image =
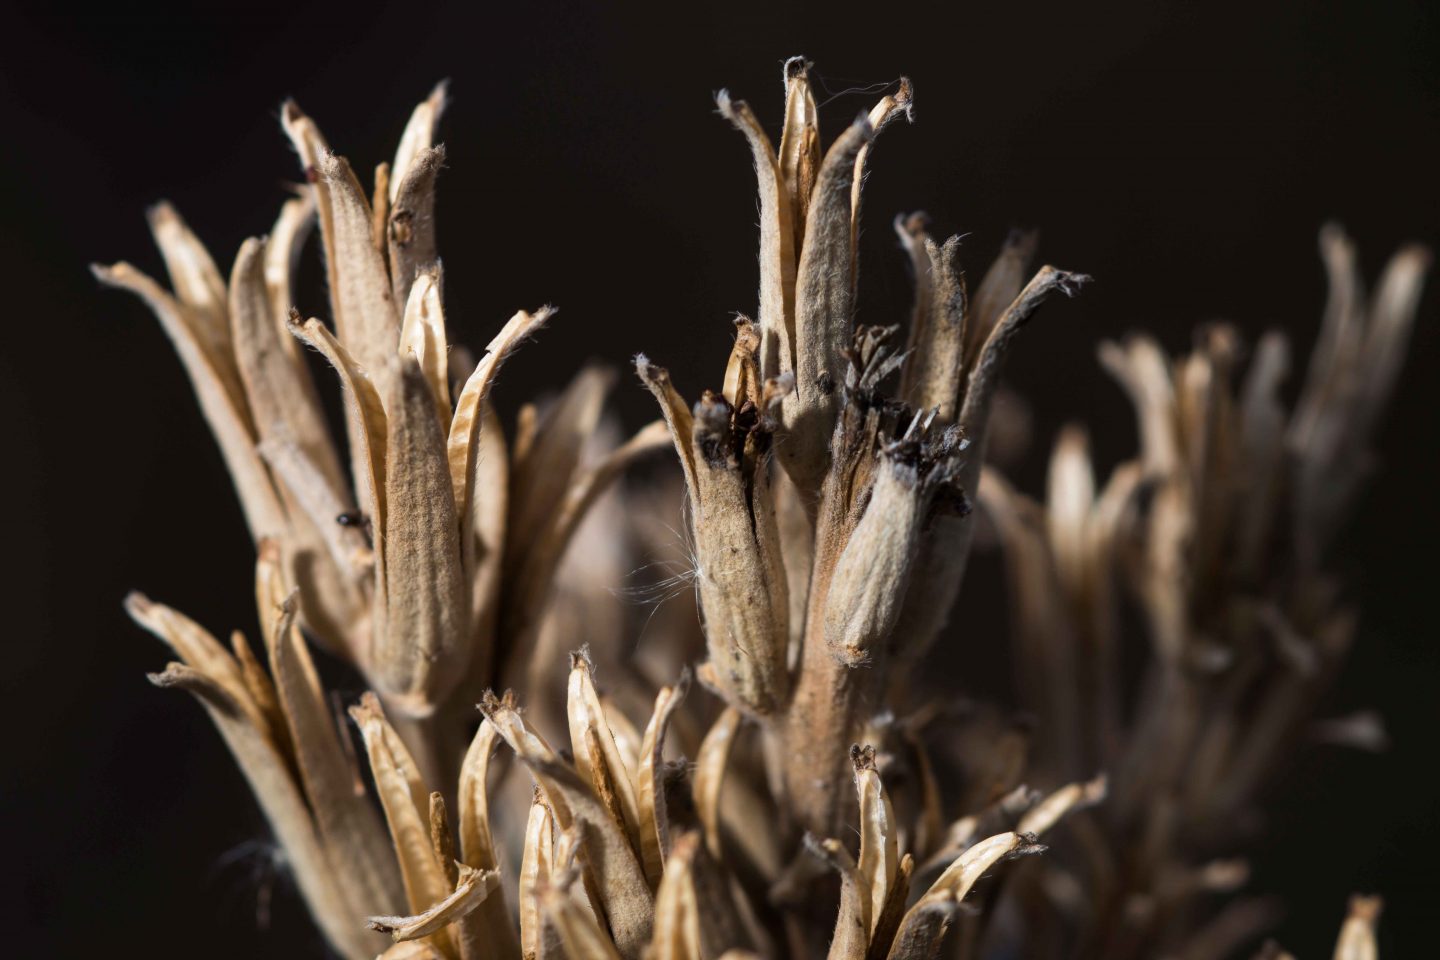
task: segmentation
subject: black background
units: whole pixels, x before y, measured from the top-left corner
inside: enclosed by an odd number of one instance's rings
[[[1308,351],[1324,297],[1314,233],[1325,218],[1339,218],[1358,240],[1370,278],[1403,240],[1438,241],[1440,15],[1427,3],[1213,5],[1154,2],[1047,10],[1010,3],[899,4],[749,10],[539,2],[442,15],[410,2],[376,9],[298,2],[254,5],[229,21],[125,11],[88,19],[8,13],[0,69],[0,261],[4,274],[0,364],[5,571],[0,886],[12,956],[321,954],[293,898],[278,893],[270,933],[254,930],[255,897],[265,875],[261,818],[204,716],[188,698],[151,689],[142,675],[166,662],[164,650],[122,617],[120,597],[137,586],[219,630],[252,626],[250,547],[217,455],[167,341],[138,301],[98,290],[85,264],[125,258],[160,276],[142,210],[162,196],[175,202],[226,269],[242,238],[266,231],[296,165],[276,121],[281,98],[293,94],[361,172],[390,157],[410,108],[442,76],[452,80],[440,225],[451,327],[475,346],[518,307],[561,305],[551,330],[504,372],[501,405],[558,386],[589,356],[620,364],[638,349],[669,365],[685,393],[719,381],[734,310],[753,310],[756,286],[754,181],[744,141],[714,114],[710,94],[723,85],[750,101],[772,132],[782,112],[781,60],[802,52],[817,62],[824,128],[832,134],[877,95],[844,92],[910,75],[917,89],[916,124],[890,128],[874,151],[863,242],[861,317],[872,322],[902,318],[909,284],[888,223],[897,210],[928,209],[940,233],[964,232],[971,273],[984,269],[1011,225],[1042,227],[1042,257],[1098,278],[1077,301],[1048,308],[1014,353],[1009,380],[1032,402],[1037,440],[1016,478],[1037,492],[1053,431],[1069,417],[1089,421],[1101,461],[1111,463],[1134,446],[1129,409],[1093,360],[1096,341],[1143,325],[1179,351],[1194,323],[1223,316],[1251,336],[1277,325]],[[1374,705],[1385,713],[1396,746],[1380,758],[1320,749],[1300,759],[1276,803],[1252,887],[1285,894],[1291,909],[1279,935],[1299,956],[1326,956],[1352,888],[1385,893],[1384,946],[1424,954],[1436,900],[1435,706],[1437,297],[1428,290],[1393,414],[1378,441],[1383,464],[1335,561],[1365,611],[1359,645],[1327,711]],[[992,649],[1003,639],[1003,606],[984,564],[963,597],[968,643]],[[648,397],[622,377],[618,407],[633,426],[652,415]],[[324,314],[317,287],[302,308]]]

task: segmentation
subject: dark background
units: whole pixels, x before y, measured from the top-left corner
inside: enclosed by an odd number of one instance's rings
[[[122,617],[120,597],[137,586],[219,630],[252,626],[250,546],[217,455],[167,341],[138,301],[96,288],[86,263],[124,259],[162,275],[142,214],[149,202],[172,199],[227,269],[242,238],[267,230],[296,165],[276,121],[281,98],[293,94],[362,173],[390,156],[409,110],[441,76],[452,79],[440,229],[455,338],[480,345],[516,307],[562,306],[551,330],[504,372],[501,405],[559,385],[589,356],[621,364],[638,349],[667,364],[687,394],[719,381],[734,311],[755,308],[754,180],[744,141],[713,113],[711,92],[725,85],[778,128],[783,57],[802,52],[817,62],[824,128],[832,134],[877,95],[844,92],[909,74],[917,89],[916,124],[891,128],[874,151],[863,242],[862,319],[901,319],[909,284],[888,223],[897,210],[928,209],[940,233],[963,232],[972,275],[988,264],[1009,226],[1041,226],[1044,259],[1097,277],[1079,300],[1047,309],[1013,354],[1009,381],[1031,399],[1037,441],[1016,479],[1038,492],[1053,431],[1068,417],[1088,420],[1105,464],[1133,449],[1130,410],[1094,362],[1095,342],[1143,325],[1179,351],[1194,323],[1223,316],[1251,335],[1277,325],[1308,351],[1324,297],[1314,234],[1324,218],[1339,218],[1358,240],[1370,278],[1403,240],[1439,241],[1440,19],[1431,4],[1076,4],[1058,13],[1012,3],[883,4],[742,12],[720,3],[690,9],[538,2],[445,17],[410,2],[367,11],[301,1],[254,5],[230,21],[127,11],[96,19],[9,12],[0,78],[0,244],[5,299],[0,374],[5,563],[0,892],[12,955],[82,956],[89,950],[217,957],[320,953],[293,898],[277,893],[271,932],[255,931],[255,900],[267,874],[261,818],[206,718],[188,698],[151,689],[142,675],[166,662],[163,648]],[[1384,945],[1424,953],[1436,900],[1435,706],[1437,297],[1428,290],[1394,411],[1378,442],[1384,463],[1336,560],[1365,611],[1359,645],[1327,712],[1374,704],[1386,715],[1395,748],[1380,758],[1321,748],[1302,759],[1277,802],[1252,887],[1284,894],[1292,910],[1278,934],[1299,956],[1327,956],[1351,889],[1385,893]],[[999,596],[970,584],[962,604],[995,644],[1004,619]],[[644,393],[622,377],[618,405],[632,426],[653,415]],[[306,312],[325,312],[314,289]]]

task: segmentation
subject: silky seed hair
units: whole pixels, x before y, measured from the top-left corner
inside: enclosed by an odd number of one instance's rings
[[[1294,406],[1281,399],[1292,361],[1283,336],[1268,333],[1251,349],[1224,323],[1201,328],[1191,351],[1173,359],[1143,331],[1099,346],[1099,360],[1134,405],[1140,450],[1100,479],[1081,424],[1058,433],[1044,492],[1021,492],[986,457],[1003,366],[1023,327],[1084,287],[1085,275],[1033,263],[1038,236],[1016,231],[972,286],[960,238],[935,239],[923,212],[895,215],[894,230],[915,282],[912,303],[861,323],[855,312],[863,188],[878,135],[911,114],[915,91],[905,78],[827,142],[822,136],[807,60],[786,60],[778,120],[721,90],[715,106],[743,138],[756,174],[760,215],[758,301],[708,383],[681,383],[643,353],[631,365],[659,417],[626,438],[605,406],[617,373],[587,366],[557,395],[504,424],[490,397],[507,359],[556,317],[552,306],[514,313],[476,357],[449,340],[436,230],[443,83],[414,109],[392,161],[377,165],[370,188],[293,101],[280,114],[304,179],[266,237],[245,241],[227,278],[176,210],[161,202],[149,214],[171,288],[122,263],[94,268],[99,279],[143,298],[171,339],[226,463],[255,545],[259,648],[237,631],[226,646],[192,618],[136,592],[125,608],[178,657],[151,680],[195,696],[241,768],[328,949],[349,959],[720,960],[796,956],[883,960],[1020,956],[1220,958],[1259,941],[1277,916],[1274,896],[1249,884],[1245,832],[1287,757],[1311,734],[1366,747],[1384,743],[1373,714],[1321,721],[1315,714],[1355,635],[1356,614],[1329,569],[1329,550],[1371,468],[1370,444],[1400,373],[1430,254],[1402,248],[1367,298],[1352,242],[1334,225],[1320,234],[1330,300]],[[959,699],[963,676],[912,682],[938,642],[962,666],[974,636],[956,602],[973,544],[985,538],[1004,558],[1020,710]],[[651,611],[618,598],[626,571],[679,564],[694,587]],[[318,233],[331,303],[325,320],[295,312],[292,279],[310,233]],[[1355,896],[1340,930],[1336,958],[1375,958],[1379,898]],[[347,663],[369,688],[338,718],[315,658]],[[306,352],[325,359],[345,401],[343,438],[331,434]],[[678,462],[678,479],[625,477],[638,460],[667,461]],[[1122,681],[1121,660],[1141,650],[1149,661],[1139,690]]]

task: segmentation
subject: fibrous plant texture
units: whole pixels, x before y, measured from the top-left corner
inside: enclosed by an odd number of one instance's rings
[[[1403,249],[1367,298],[1349,239],[1331,226],[1320,237],[1331,296],[1297,404],[1280,400],[1289,362],[1284,339],[1267,334],[1248,359],[1236,330],[1213,324],[1176,360],[1145,335],[1102,345],[1099,357],[1134,403],[1142,449],[1097,488],[1082,427],[1060,432],[1043,501],[1019,493],[984,457],[1005,354],[1047,300],[1077,295],[1087,277],[1032,263],[1035,236],[1015,233],[971,291],[958,238],[936,241],[919,213],[893,221],[915,279],[907,323],[855,322],[861,192],[876,136],[912,111],[907,80],[825,144],[804,59],[788,61],[778,141],[745,103],[720,93],[718,110],[745,138],[759,183],[759,301],[709,389],[680,383],[644,354],[632,362],[663,416],[624,441],[603,407],[613,374],[591,367],[545,404],[524,406],[508,434],[489,397],[505,359],[553,315],[549,308],[515,314],[477,357],[448,341],[434,220],[443,86],[415,109],[392,164],[378,166],[370,193],[293,102],[282,116],[306,177],[266,238],[245,241],[227,280],[176,212],[162,203],[150,215],[172,289],[121,262],[96,274],[145,298],[175,345],[229,468],[255,543],[259,649],[237,631],[228,646],[178,611],[133,594],[127,609],[180,658],[151,680],[197,697],[247,777],[315,922],[338,955],[431,958],[682,958],[826,956],[839,960],[998,956],[1222,957],[1257,939],[1274,917],[1270,899],[1245,893],[1247,818],[1292,746],[1312,729],[1317,701],[1342,660],[1356,623],[1326,565],[1327,551],[1371,465],[1368,445],[1401,365],[1429,255]],[[969,642],[949,621],[977,530],[1002,550],[1009,576],[1020,710],[971,704],[910,681],[938,641]],[[641,613],[614,595],[629,570],[680,540],[670,602],[649,613],[643,653],[631,655]],[[292,273],[317,222],[330,296],[329,324],[293,309]],[[1335,956],[1374,957],[1378,900],[1355,899]],[[643,497],[620,479],[636,458],[673,449],[684,487],[655,480]],[[311,650],[355,670],[370,690],[341,714]],[[344,399],[343,443],[331,433],[306,350],[329,363]],[[1383,733],[1368,714],[1328,724],[1329,735],[1372,745]],[[1145,651],[1143,678],[1123,669]]]

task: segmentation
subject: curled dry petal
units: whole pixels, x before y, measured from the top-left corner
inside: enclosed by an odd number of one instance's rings
[[[897,960],[918,960],[937,956],[951,914],[943,909],[961,903],[976,881],[995,864],[1010,857],[1039,852],[1044,849],[1035,842],[1034,836],[1008,832],[982,840],[964,852],[935,882],[927,892],[905,915],[890,955]]]
[[[669,851],[669,825],[663,778],[663,752],[668,729],[675,712],[688,692],[690,676],[688,667],[674,687],[662,687],[656,697],[655,706],[642,739],[635,775],[635,792],[639,816],[641,857],[646,876],[654,890],[658,887],[665,859]]]
[[[375,383],[321,321],[314,318],[301,322],[298,314],[291,313],[290,330],[298,339],[322,354],[340,377],[343,389],[348,433],[352,443],[350,454],[353,474],[361,508],[370,519],[375,530],[383,530],[386,510],[385,460],[387,416]],[[383,583],[383,552],[376,549],[377,576]]]
[[[231,399],[238,406],[244,406],[245,398],[234,363],[230,326],[227,317],[227,289],[223,278],[206,248],[170,204],[161,201],[147,212],[154,239],[163,256],[176,298],[181,305],[193,333]]]
[[[484,354],[462,388],[449,429],[447,449],[455,507],[463,530],[475,530],[476,518],[482,513],[475,481],[479,471],[480,437],[483,422],[482,406],[500,366],[520,345],[548,322],[554,311],[550,308],[543,308],[533,314],[522,311],[515,314],[489,343]]]
[[[802,57],[793,57],[786,61],[784,69],[787,90],[784,126],[778,154],[779,163],[790,208],[794,237],[794,250],[798,251],[803,243],[806,216],[822,158],[817,106],[812,93],[808,75],[811,64]]]
[[[897,879],[899,867],[898,828],[890,801],[875,765],[875,752],[873,747],[860,748],[852,748],[851,758],[855,768],[855,779],[860,811],[860,853],[858,868],[863,894],[869,898],[865,911],[867,934],[873,932]]]
[[[399,737],[387,721],[375,696],[367,693],[349,712],[360,728],[366,746],[370,767],[390,831],[410,907],[419,915],[452,893],[443,868],[436,860],[431,842],[428,818],[429,796],[419,779],[417,766]]]
[[[491,760],[500,739],[499,732],[490,720],[484,719],[467,752],[462,765],[459,787],[459,833],[463,862],[479,870],[495,870],[500,866],[492,831],[487,780]],[[492,892],[470,918],[477,934],[475,938],[504,960],[520,956],[520,948],[502,887]],[[461,935],[462,954],[466,949],[467,937]]]
[[[1098,804],[1104,799],[1107,789],[1107,779],[1102,775],[1090,781],[1070,784],[1047,796],[1022,817],[1016,827],[1016,832],[1023,834],[1041,834],[1053,827],[1061,818],[1074,811]]]
[[[836,924],[827,956],[828,960],[863,960],[869,950],[871,902],[866,882],[858,870],[855,860],[840,841],[832,838],[817,842],[807,835],[810,849],[834,869],[840,878],[841,888]]]
[[[451,924],[456,923],[474,911],[498,886],[500,875],[498,870],[480,871],[461,864],[458,867],[458,881],[452,893],[423,912],[412,916],[373,916],[367,919],[368,928],[389,934],[395,942],[412,940],[428,936]]]
[[[1130,337],[1123,346],[1108,341],[1101,344],[1099,351],[1100,362],[1122,386],[1129,395],[1136,412],[1145,468],[1151,476],[1166,477],[1179,468],[1181,454],[1176,421],[1174,389],[1166,359],[1158,345],[1150,337]]]
[[[315,204],[313,194],[307,191],[300,196],[286,201],[271,230],[266,245],[264,270],[266,287],[271,303],[271,316],[283,348],[297,366],[305,369],[305,376],[308,382],[308,370],[303,363],[300,347],[290,335],[287,327],[289,315],[294,308],[292,280],[297,270],[301,253],[315,222]],[[312,393],[312,404],[318,408],[318,398]],[[335,478],[338,484],[341,478],[338,469]]]
[[[719,809],[720,793],[729,759],[743,716],[733,705],[722,712],[705,736],[698,752],[694,777],[694,799],[707,844],[712,856],[721,858],[720,816]]]
[[[415,275],[409,290],[399,342],[399,350],[401,358],[413,355],[420,367],[434,399],[439,422],[448,430],[451,419],[451,406],[449,383],[449,354],[441,295],[442,279],[439,266],[433,266]]]
[[[593,683],[593,667],[588,658],[588,650],[572,655],[568,686],[567,711],[572,749],[577,770],[588,781],[619,827],[625,831],[634,849],[640,849],[640,816],[633,786],[633,774],[622,757]]]
[[[521,955],[527,960],[537,957],[560,957],[557,935],[552,926],[543,920],[540,903],[540,892],[549,887],[556,872],[554,857],[554,818],[537,787],[530,809],[523,845],[518,892]]]

